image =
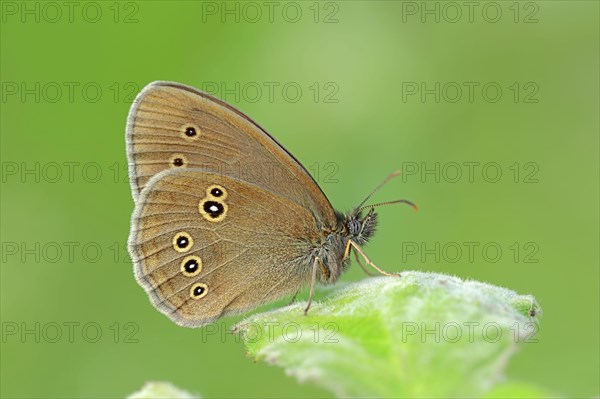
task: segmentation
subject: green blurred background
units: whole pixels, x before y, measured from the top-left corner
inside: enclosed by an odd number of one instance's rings
[[[1,270],[1,396],[6,397],[122,397],[136,390],[147,380],[165,380],[208,397],[329,397],[330,393],[286,377],[283,370],[245,358],[243,345],[227,334],[180,328],[155,310],[134,280],[125,247],[133,205],[126,176],[124,125],[132,97],[151,80],[173,80],[212,91],[257,120],[311,170],[336,208],[349,209],[390,172],[401,167],[407,173],[378,194],[377,201],[405,197],[419,203],[421,213],[402,207],[381,208],[380,230],[366,250],[375,262],[389,270],[411,269],[441,272],[484,281],[535,295],[545,310],[537,343],[524,344],[509,364],[508,375],[575,398],[599,395],[598,120],[599,98],[598,1],[560,1],[475,3],[472,16],[464,3],[375,1],[274,3],[272,16],[267,3],[173,1],[52,3],[3,1],[2,5],[1,46],[2,265]],[[355,266],[342,280],[350,281],[368,278]],[[226,319],[219,329],[224,330],[238,319]],[[421,98],[421,83],[433,93]],[[421,175],[439,164],[439,173]],[[456,164],[462,166],[462,175],[455,180]],[[473,176],[470,180],[468,164],[475,163]],[[498,86],[503,96],[493,103]],[[456,102],[456,86],[464,90]],[[467,84],[475,88],[470,100]],[[467,245],[475,246],[472,258]]]

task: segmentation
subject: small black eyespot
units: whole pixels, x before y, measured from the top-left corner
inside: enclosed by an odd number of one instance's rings
[[[208,286],[204,283],[196,283],[191,287],[190,292],[190,296],[194,299],[199,299],[207,295]]]
[[[185,131],[185,134],[189,137],[193,137],[197,135],[196,129],[193,127],[187,127]]]
[[[174,159],[173,160],[173,165],[178,167],[183,166],[184,162],[182,158],[176,158]]]
[[[203,286],[199,285],[193,289],[193,293],[196,297],[200,296],[205,292],[205,288]]]
[[[213,188],[210,192],[212,196],[217,197],[221,197],[223,195],[223,191],[221,189],[217,188]]]
[[[176,241],[177,246],[182,249],[186,248],[189,244],[189,241],[187,237],[183,236],[179,236]]]
[[[184,264],[184,268],[187,273],[191,274],[195,273],[198,269],[199,265],[197,260],[195,259],[190,259]]]
[[[182,253],[188,252],[194,244],[194,241],[191,235],[184,231],[180,231],[174,235],[172,243],[173,247],[177,252]]]
[[[530,317],[535,317],[537,313],[535,309],[534,310],[533,308],[529,310],[529,313]]]
[[[224,208],[223,204],[220,203],[215,201],[207,201],[203,204],[203,208],[205,212],[213,218],[217,218],[218,217],[224,212]]]

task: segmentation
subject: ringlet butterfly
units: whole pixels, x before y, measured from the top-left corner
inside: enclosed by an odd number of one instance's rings
[[[352,251],[362,268],[368,273],[357,254],[361,255],[366,263],[384,275],[390,275],[371,262],[361,248],[373,235],[377,221],[375,206],[393,203],[405,203],[417,208],[410,201],[402,200],[364,206],[365,202],[384,184],[399,173],[393,173],[350,213],[336,212],[316,182],[298,160],[248,116],[223,101],[194,88],[177,83],[158,81],[146,86],[135,99],[127,120],[126,139],[130,183],[135,204],[128,243],[137,281],[147,292],[154,306],[179,325],[198,328],[223,316],[243,312],[290,294],[294,294],[310,284],[310,296],[305,312],[309,309],[317,280],[323,284],[335,283],[350,264],[349,256]]]

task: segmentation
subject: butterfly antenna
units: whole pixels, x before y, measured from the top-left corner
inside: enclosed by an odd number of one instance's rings
[[[408,205],[412,207],[415,211],[419,210],[418,206],[412,202],[404,199],[399,199],[401,200],[388,201],[380,203],[364,206],[363,206],[359,208],[358,209],[359,212],[365,209],[378,207],[379,206],[389,205],[399,203],[403,203]]]
[[[401,174],[401,170],[400,172],[399,170],[392,173],[383,181],[378,185],[376,187],[358,206],[359,209],[362,209],[364,204],[378,191],[393,178]]]

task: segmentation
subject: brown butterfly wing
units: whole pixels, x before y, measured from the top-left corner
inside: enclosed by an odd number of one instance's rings
[[[170,169],[202,168],[207,171],[234,177],[266,189],[306,208],[318,218],[320,223],[328,225],[335,224],[335,212],[323,192],[302,165],[260,126],[234,107],[218,99],[191,87],[171,82],[153,82],[144,88],[135,101],[129,113],[126,136],[130,178],[133,196],[136,200],[150,179],[159,172]]]
[[[138,281],[148,293],[154,305],[178,324],[193,327],[202,326],[224,315],[238,313],[295,292],[309,282],[311,267],[309,259],[313,247],[320,239],[315,219],[310,212],[284,197],[231,177],[197,170],[163,172],[151,179],[142,192],[132,218],[129,247]],[[208,213],[211,201],[222,204],[222,212]],[[223,191],[219,198],[210,194],[210,187]],[[186,259],[202,267],[185,269]],[[199,297],[194,295],[194,286]]]

